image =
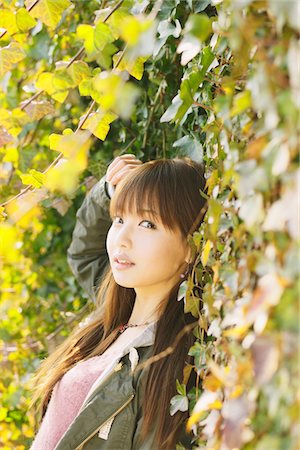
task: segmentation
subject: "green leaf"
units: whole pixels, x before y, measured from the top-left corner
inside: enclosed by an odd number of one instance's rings
[[[107,24],[99,22],[96,26],[94,30],[94,45],[97,50],[103,50],[107,44],[111,43],[114,41],[114,37],[111,32],[110,29]]]
[[[191,15],[190,15],[187,22],[185,26],[184,32],[192,35],[201,41],[201,42],[206,40],[206,39],[212,31],[212,20],[205,14],[193,14]]]
[[[11,70],[15,64],[24,59],[26,55],[22,45],[15,42],[13,42],[7,46],[0,49],[0,77],[1,77],[7,72]]]
[[[26,0],[25,2],[27,11],[33,6],[29,14],[33,17],[41,20],[47,26],[52,29],[56,28],[61,19],[63,13],[72,3],[68,0],[39,0],[37,3],[36,0]]]
[[[119,49],[113,44],[111,43],[106,45],[102,51],[97,54],[96,60],[99,65],[105,69],[109,69],[111,67],[112,63],[112,55],[116,53]]]
[[[176,387],[178,394],[183,395],[181,396],[186,396],[186,388],[185,384],[181,384],[177,378],[176,380]]]

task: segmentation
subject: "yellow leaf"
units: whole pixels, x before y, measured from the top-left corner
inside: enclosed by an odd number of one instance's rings
[[[121,31],[123,25],[125,20],[127,20],[130,15],[119,9],[114,12],[107,21],[107,25],[108,24],[113,35],[116,40],[120,37]],[[99,21],[103,21],[103,17],[99,17]]]
[[[223,336],[228,337],[236,338],[240,338],[244,337],[250,325],[251,324],[247,324],[245,325],[237,326],[223,331]]]
[[[96,50],[94,43],[94,27],[90,25],[85,24],[81,24],[76,28],[76,33],[79,39],[83,39],[84,41],[84,46],[87,53],[90,54],[94,53]]]
[[[232,399],[239,397],[242,393],[243,393],[244,389],[241,385],[237,385],[231,393],[230,392],[229,398]]]
[[[87,129],[91,131],[95,136],[104,141],[109,131],[110,127],[110,123],[114,121],[117,117],[117,115],[113,113],[107,112],[109,113],[100,112],[96,112],[98,113],[90,114],[90,115],[84,124],[83,123],[82,129]]]
[[[45,174],[42,173],[35,170],[36,169],[31,169],[28,174],[20,174],[20,178],[21,178],[23,184],[28,185],[32,185],[37,188],[41,188],[45,181]]]
[[[50,28],[54,29],[58,24],[61,19],[63,13],[72,3],[68,0],[40,0],[37,3],[36,0],[26,0],[25,2],[27,11],[34,3],[34,7],[31,9],[30,14],[31,16],[39,19],[46,25]]]
[[[87,79],[90,74],[90,69],[88,65],[88,64],[83,61],[75,61],[67,70],[73,81],[76,85],[76,86],[80,84],[82,80]]]
[[[210,240],[207,240],[207,241],[202,252],[201,257],[201,262],[204,267],[206,266],[210,252],[210,250],[212,246],[212,244]]]
[[[32,101],[25,109],[26,112],[32,120],[38,120],[49,114],[54,114],[55,110],[54,106],[50,103],[45,101]]]
[[[219,400],[217,400],[213,402],[208,405],[208,408],[211,409],[221,409],[222,407],[223,406],[221,401]]]
[[[33,219],[39,217],[41,211],[38,205],[41,201],[48,197],[47,191],[43,188],[41,189],[37,189],[33,191],[29,191],[24,194],[7,205],[8,219],[10,223],[18,223],[18,226],[25,229],[33,225]]]
[[[18,28],[21,32],[25,32],[34,27],[37,23],[30,15],[26,9],[24,8],[20,8],[16,13],[16,23]]]
[[[16,24],[16,19],[15,15],[11,11],[3,9],[1,10],[0,19],[0,28],[4,28],[7,32],[7,33],[11,35],[17,32],[18,32],[18,28]]]
[[[99,22],[95,25],[93,40],[94,38],[94,44],[95,48],[99,51],[103,50],[106,45],[113,42],[114,41],[114,37],[112,34],[108,25],[104,23],[100,22]]]
[[[150,28],[153,22],[151,19],[145,19],[141,18],[139,19],[133,16],[126,16],[120,25],[120,34],[124,41],[130,46],[135,46],[138,42],[140,35],[145,31]]]
[[[118,95],[123,85],[121,78],[117,75],[112,73],[103,72],[93,79],[93,87],[97,94],[97,98],[94,99],[99,102],[104,109],[108,109],[114,106],[117,100]]]
[[[0,207],[0,223],[4,221],[6,218],[5,208],[1,206]]]
[[[63,103],[68,95],[69,91],[66,87],[68,85],[67,81],[64,83],[59,81],[59,77],[55,74],[48,72],[42,72],[39,76],[36,82],[36,87],[43,90],[48,93],[51,97],[61,103]]]
[[[145,57],[138,57],[138,58],[132,61],[128,60],[125,58],[123,58],[118,66],[118,69],[122,71],[125,70],[134,77],[139,80],[142,78],[144,70],[144,62],[149,58]],[[121,52],[119,52],[113,56],[113,60],[115,64],[119,58]]]
[[[10,263],[19,260],[18,240],[19,242],[17,231],[13,226],[7,223],[0,223],[0,268],[2,263],[6,262]]]
[[[25,58],[26,55],[22,45],[19,44],[15,42],[13,42],[7,46],[0,49],[0,77],[1,77],[7,72],[13,68],[14,64],[20,61]]]
[[[191,431],[193,425],[197,424],[201,419],[204,416],[205,412],[201,411],[199,412],[193,413],[189,418],[186,425],[186,431],[189,432]]]
[[[230,116],[232,117],[241,113],[247,109],[250,108],[251,104],[251,95],[249,90],[246,90],[234,96],[233,102],[233,106],[230,112]]]
[[[70,161],[66,159],[62,159],[58,165],[50,169],[46,174],[46,179],[45,186],[51,191],[58,191],[66,194],[70,194],[77,188],[79,176],[83,169],[76,161]]]
[[[208,390],[214,392],[218,390],[222,385],[221,381],[212,374],[208,374],[203,381],[203,387]]]

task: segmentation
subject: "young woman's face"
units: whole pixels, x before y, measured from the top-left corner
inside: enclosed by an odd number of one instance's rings
[[[167,289],[171,289],[180,279],[180,273],[185,271],[190,252],[187,240],[183,239],[179,231],[173,232],[164,227],[160,220],[153,220],[149,218],[149,213],[145,212],[142,217],[135,214],[131,214],[127,213],[122,216],[115,216],[107,236],[106,245],[113,274],[115,280],[120,286],[137,289],[145,295],[156,295],[160,292],[165,293]],[[128,260],[133,264],[122,264],[122,261],[115,261],[118,256],[120,260]]]

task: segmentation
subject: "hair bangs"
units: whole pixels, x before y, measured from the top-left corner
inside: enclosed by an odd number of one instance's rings
[[[176,193],[169,182],[170,178],[164,173],[167,169],[166,165],[158,165],[157,160],[155,165],[148,163],[136,168],[119,182],[110,203],[110,214],[111,218],[117,215],[131,214],[135,214],[141,217],[148,218],[155,223],[160,222],[164,227],[170,231],[174,231],[179,228],[178,218],[176,204]]]

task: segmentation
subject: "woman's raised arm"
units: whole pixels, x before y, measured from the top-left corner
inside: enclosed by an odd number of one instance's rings
[[[109,213],[109,204],[110,200],[105,191],[105,182],[106,178],[104,175],[93,187],[84,200],[76,215],[76,223],[73,231],[72,240],[67,252],[67,259],[70,267],[79,284],[88,294],[92,301],[96,301],[96,287],[99,283],[105,268],[108,263],[108,257],[105,245],[107,233],[111,224]]]
[[[134,169],[137,165],[143,163],[131,154],[125,154],[114,159],[108,167],[106,175],[100,179],[87,195],[76,214],[76,223],[73,231],[72,240],[67,252],[67,259],[70,267],[79,284],[87,293],[94,303],[96,299],[96,290],[101,282],[101,278],[108,263],[108,255],[106,249],[106,236],[111,224],[111,220],[109,214],[109,207],[110,199],[109,195],[113,195],[113,188],[126,174],[130,170]]]

